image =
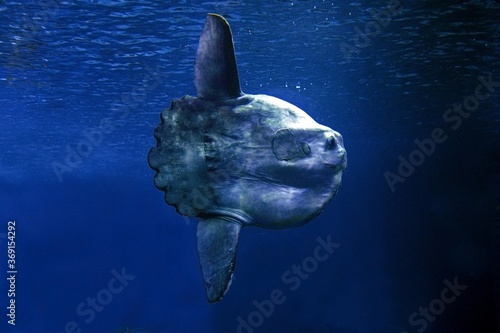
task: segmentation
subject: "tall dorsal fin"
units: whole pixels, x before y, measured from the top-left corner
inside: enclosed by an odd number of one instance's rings
[[[195,84],[199,98],[212,100],[234,98],[239,97],[242,93],[240,87],[238,74],[233,45],[232,34],[229,24],[222,16],[214,14],[208,14],[199,42],[195,64]]]

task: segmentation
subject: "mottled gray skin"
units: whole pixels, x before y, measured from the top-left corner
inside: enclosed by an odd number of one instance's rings
[[[162,112],[160,125],[155,129],[156,146],[151,149],[148,157],[149,165],[156,171],[155,186],[165,192],[165,201],[176,208],[179,214],[201,218],[197,230],[197,246],[208,302],[218,302],[229,289],[235,264],[239,233],[243,226],[254,226],[272,229],[281,229],[303,225],[319,214],[323,208],[333,197],[340,186],[342,173],[346,166],[346,154],[341,135],[327,127],[317,123],[301,109],[275,97],[263,95],[249,95],[241,92],[230,27],[226,20],[219,15],[209,14],[200,38],[195,65],[195,81],[198,97],[187,96],[172,101],[171,107]]]
[[[346,163],[346,154],[340,134],[316,122],[302,110],[291,104],[274,97],[263,95],[244,95],[240,98],[217,101],[208,101],[189,96],[173,101],[171,107],[161,113],[162,123],[154,130],[159,145],[152,149],[149,158],[151,167],[159,172],[155,177],[155,185],[166,192],[165,199],[168,204],[175,206],[179,213],[191,217],[201,217],[214,215],[231,217],[243,225],[252,225],[265,228],[278,229],[299,226],[307,222],[320,213],[325,204],[334,196],[340,186],[342,173]],[[276,138],[284,129],[288,129],[277,144]],[[303,153],[302,144],[307,144],[310,150]]]

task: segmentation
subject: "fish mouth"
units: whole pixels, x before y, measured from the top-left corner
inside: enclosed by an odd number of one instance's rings
[[[327,168],[334,170],[335,173],[341,172],[347,168],[347,162],[346,160],[341,163],[338,164],[324,163]]]
[[[324,163],[327,167],[332,169],[336,172],[340,172],[346,169],[348,164],[347,161],[347,155],[346,153],[342,153],[340,157],[341,161],[338,163]]]

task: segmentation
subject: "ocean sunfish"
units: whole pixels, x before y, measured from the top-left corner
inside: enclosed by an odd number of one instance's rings
[[[165,192],[165,201],[183,215],[200,218],[197,229],[197,246],[208,302],[220,301],[229,287],[234,269],[239,235],[241,227],[250,226],[272,229],[282,229],[300,226],[314,218],[335,195],[341,184],[341,176],[348,162],[342,136],[328,127],[319,124],[301,109],[287,102],[272,96],[243,94],[240,87],[231,31],[228,23],[221,15],[208,14],[199,42],[195,64],[195,84],[198,97],[186,96],[172,101],[170,107],[161,113],[161,121],[153,133],[158,143],[149,151],[148,160],[150,167],[156,171],[154,182],[156,187]]]

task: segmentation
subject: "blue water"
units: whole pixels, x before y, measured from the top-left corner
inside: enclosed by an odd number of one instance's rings
[[[135,1],[0,1],[0,332],[182,333],[263,332],[312,333],[499,332],[500,294],[500,4],[496,1],[341,1],[301,0],[200,2],[139,0]],[[223,14],[231,24],[243,92],[271,94],[299,106],[316,120],[342,133],[350,161],[339,193],[318,218],[303,227],[284,231],[244,228],[241,235],[234,280],[226,297],[217,304],[207,304],[196,251],[196,219],[185,219],[163,202],[163,195],[154,186],[146,158],[161,111],[175,98],[196,94],[193,82],[193,64],[199,36],[208,12]],[[15,296],[8,296],[8,221],[16,221],[16,271]],[[313,260],[318,238],[340,244],[324,261]],[[10,299],[15,299],[15,326],[8,323]],[[311,272],[297,272],[293,267],[304,267]]]

